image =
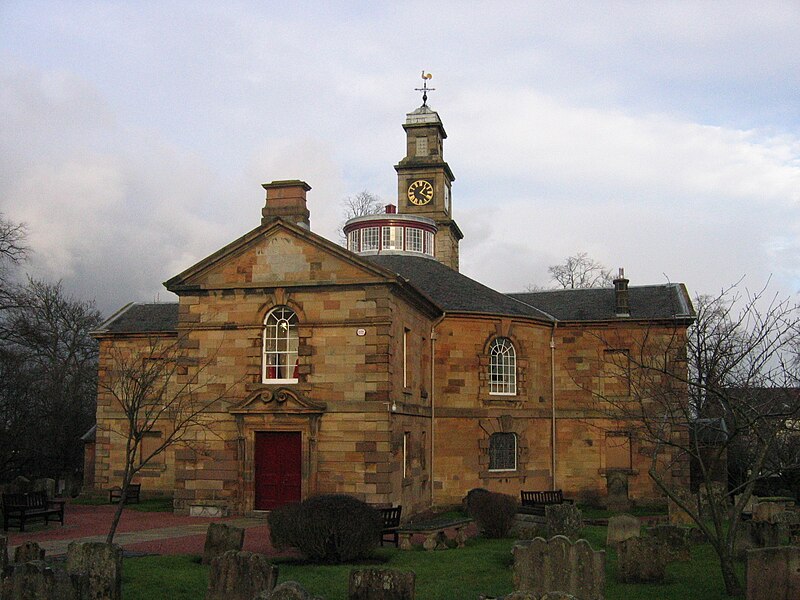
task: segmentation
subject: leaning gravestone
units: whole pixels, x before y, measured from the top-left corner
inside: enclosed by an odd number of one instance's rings
[[[266,555],[243,551],[235,551],[231,550],[212,560],[209,575],[209,582],[206,595],[206,600],[251,600],[259,594],[266,591],[271,592],[276,585],[278,574],[278,567],[271,564]]]
[[[0,588],[0,600],[88,600],[87,584],[85,575],[79,575],[71,576],[64,571],[52,568],[43,561],[37,560],[24,563],[11,564],[5,569]]]
[[[236,551],[240,551],[243,547],[245,531],[244,529],[222,523],[211,523],[208,528],[204,547],[204,551],[202,559],[202,564],[211,564],[212,560],[230,550]]]
[[[800,596],[800,546],[783,546],[751,550],[747,552],[746,580],[746,600],[797,600]]]
[[[561,535],[576,541],[580,536],[583,524],[581,511],[573,504],[564,503],[564,504],[547,505],[545,508],[545,522],[547,535],[550,539],[554,536]]]
[[[621,583],[658,583],[664,581],[666,565],[668,561],[668,554],[663,542],[655,538],[631,538],[619,543],[617,547],[618,559],[618,575]]]
[[[689,530],[678,526],[666,524],[662,524],[646,528],[648,536],[660,540],[663,544],[667,555],[668,561],[690,561],[690,553]]]
[[[23,563],[40,560],[44,560],[45,556],[45,549],[41,548],[36,542],[29,541],[23,543],[15,549],[14,556],[14,563]]]
[[[350,571],[348,600],[413,600],[415,596],[415,572],[404,572],[392,569],[355,569]]]
[[[122,600],[122,584],[123,552],[121,547],[115,543],[111,545],[100,542],[73,542],[68,545],[66,560],[66,572],[72,575],[86,574],[88,581],[88,600]]]
[[[605,584],[605,551],[593,551],[587,540],[579,540],[573,544],[564,536],[555,536],[548,541],[541,538],[516,543],[511,550],[514,558],[513,573],[514,588],[519,591],[542,594],[557,590],[571,594],[582,600],[603,600],[603,592]]]
[[[640,520],[636,517],[631,515],[624,514],[609,518],[607,532],[607,547],[630,538],[640,536],[641,524]]]

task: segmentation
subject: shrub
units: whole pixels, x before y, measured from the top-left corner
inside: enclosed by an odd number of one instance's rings
[[[382,521],[380,512],[357,499],[347,495],[327,494],[312,497],[299,504],[286,506],[271,512],[268,518],[272,543],[276,548],[295,547],[311,562],[336,564],[368,557],[379,544]]]
[[[477,493],[468,499],[469,514],[475,520],[485,536],[491,538],[499,538],[506,537],[513,524],[517,509],[517,501],[515,497],[509,495],[484,491],[486,493]]]
[[[472,515],[471,508],[476,498],[487,495],[492,493],[490,491],[484,488],[472,488],[462,500],[462,508],[465,513],[471,516]]]

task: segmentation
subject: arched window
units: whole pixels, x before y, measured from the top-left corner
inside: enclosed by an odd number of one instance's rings
[[[489,372],[490,388],[489,390],[490,394],[502,395],[516,395],[516,355],[515,350],[510,340],[504,337],[500,337],[493,340],[490,350],[490,363]]]
[[[268,313],[265,319],[265,324],[263,336],[263,373],[262,378],[264,383],[297,383],[297,363],[298,345],[297,316],[292,310],[286,307],[277,307]]]
[[[515,433],[498,433],[492,434],[489,438],[489,471],[513,471],[517,469],[517,438]]]

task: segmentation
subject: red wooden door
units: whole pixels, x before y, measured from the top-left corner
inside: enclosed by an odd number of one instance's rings
[[[256,510],[270,510],[292,502],[299,502],[301,498],[301,472],[302,438],[300,432],[255,432],[255,502],[254,506]]]

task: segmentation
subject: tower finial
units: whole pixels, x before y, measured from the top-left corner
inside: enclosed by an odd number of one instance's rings
[[[427,81],[432,78],[432,74],[424,72],[426,70],[422,70],[421,78],[423,79],[423,88],[415,88],[415,91],[423,92],[423,106],[427,106],[427,91],[435,91],[435,88],[427,88]]]

